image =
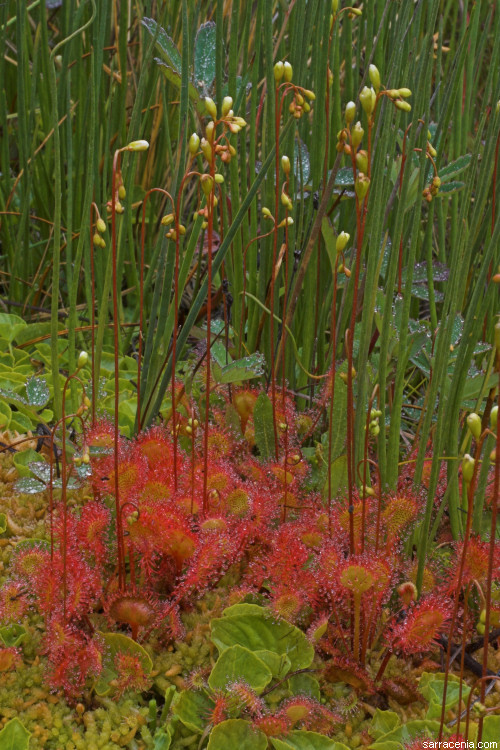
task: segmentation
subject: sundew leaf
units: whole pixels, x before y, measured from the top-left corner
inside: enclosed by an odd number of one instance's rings
[[[216,70],[216,24],[210,21],[200,26],[195,39],[194,50],[194,75],[196,84],[201,90],[205,92],[209,89],[215,78]]]
[[[254,652],[264,650],[268,650],[280,655],[286,654],[290,660],[292,671],[309,667],[314,657],[314,649],[302,632],[293,625],[283,620],[277,620],[271,617],[267,610],[257,605],[245,605],[252,607],[252,611],[241,615],[235,614],[211,620],[211,638],[213,642],[221,652],[228,648],[238,644]]]
[[[207,746],[207,750],[226,750],[230,749],[247,750],[265,750],[268,746],[268,741],[266,736],[263,732],[254,729],[249,722],[242,719],[230,719],[216,725],[210,734],[210,738]]]
[[[354,187],[355,182],[354,179],[352,167],[343,167],[338,170],[335,180],[335,188],[339,188]]]
[[[45,379],[40,377],[32,376],[26,383],[26,391],[28,404],[32,406],[43,407],[47,404],[50,398],[50,392]]]
[[[164,62],[176,71],[180,76],[182,69],[182,57],[177,47],[171,38],[161,26],[152,18],[144,17],[142,23],[153,39],[155,39],[155,45]]]
[[[151,672],[153,665],[151,658],[144,648],[131,638],[122,634],[109,632],[107,633],[98,632],[99,636],[105,641],[106,649],[103,659],[103,666],[102,671],[95,684],[95,690],[98,695],[103,696],[108,694],[112,688],[111,682],[118,677],[114,662],[117,654],[122,653],[131,655],[138,658],[146,675]]]
[[[36,460],[38,461],[33,461],[28,464],[29,468],[35,477],[46,484],[50,482],[51,477],[51,473],[50,466],[46,463],[42,461]],[[53,479],[54,477],[55,471],[53,474]]]
[[[470,164],[472,158],[472,154],[465,154],[442,168],[438,172],[439,176],[442,182],[448,182],[466,169],[467,169]]]
[[[255,441],[259,450],[260,456],[264,459],[270,458],[275,452],[275,444],[272,402],[265,393],[261,393],[255,403],[253,415],[254,419]]]
[[[208,679],[209,686],[213,689],[227,689],[230,683],[236,681],[243,681],[259,694],[263,691],[272,679],[272,673],[268,666],[250,650],[237,644],[224,650],[219,657]]]
[[[14,718],[7,722],[7,723],[0,732],[0,750],[28,750],[31,734],[17,718]]]
[[[275,750],[349,750],[346,745],[335,741],[328,737],[315,732],[302,730],[291,731],[287,736],[285,740],[281,740],[276,738],[270,738],[272,744]]]

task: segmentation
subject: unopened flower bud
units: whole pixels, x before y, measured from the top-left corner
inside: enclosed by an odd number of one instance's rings
[[[369,74],[370,80],[377,94],[379,92],[381,83],[379,70],[374,64],[370,64],[369,69]]]
[[[304,89],[304,94],[310,101],[314,101],[316,97],[315,98],[315,93],[311,90]]]
[[[492,407],[490,414],[490,423],[492,430],[495,430],[497,426],[498,409],[498,405],[496,405]]]
[[[205,157],[208,162],[211,162],[212,158],[212,148],[210,143],[204,138],[202,138],[201,141],[201,149]]]
[[[215,103],[210,97],[205,97],[205,105],[208,113],[215,121],[217,118],[217,111]]]
[[[352,146],[356,149],[360,144],[363,138],[364,134],[364,130],[361,125],[361,124],[358,120],[354,126],[351,133],[351,138]]]
[[[224,176],[220,173],[215,173],[214,176],[214,181],[218,184],[223,184],[224,182]]]
[[[207,198],[209,196],[213,189],[214,182],[211,176],[207,174],[201,175],[201,186],[204,194]]]
[[[478,414],[473,412],[473,413],[469,414],[466,421],[469,429],[475,439],[478,440],[481,434],[481,419]]]
[[[348,243],[350,238],[350,234],[344,231],[341,231],[338,236],[336,240],[336,253],[339,254],[344,250]]]
[[[370,117],[373,111],[375,102],[372,96],[372,91],[374,91],[366,86],[362,90],[360,94],[360,101],[363,108],[368,117]]]
[[[284,63],[281,61],[279,61],[275,63],[273,71],[275,80],[277,83],[280,82],[283,77],[284,73]]]
[[[119,196],[120,200],[124,200],[126,196],[126,190],[124,186],[125,185],[120,185],[118,189],[118,198]]]
[[[462,460],[462,475],[467,485],[471,483],[474,472],[475,461],[470,454],[465,454]]]
[[[174,216],[173,212],[163,216],[161,220],[161,224],[164,226],[167,226],[174,222]]]
[[[98,233],[94,233],[93,238],[92,237],[94,245],[100,246],[101,240],[101,238],[99,234]]]
[[[200,146],[200,139],[197,133],[193,133],[190,138],[188,147],[191,155],[195,155],[197,152]]]
[[[410,112],[411,110],[411,106],[408,102],[400,100],[396,100],[395,103],[396,108],[403,111]]]
[[[359,173],[356,179],[355,184],[355,191],[358,198],[360,200],[364,199],[368,191],[370,183],[370,179],[363,173]]]
[[[367,173],[368,169],[368,156],[366,150],[361,150],[356,153],[355,158],[356,166],[360,172]]]
[[[272,218],[272,216],[271,212],[268,208],[264,206],[261,210],[262,213],[265,218]]]
[[[281,202],[284,207],[288,210],[292,210],[293,206],[293,205],[289,196],[284,192],[282,192],[281,195]]]
[[[345,120],[347,125],[351,124],[354,120],[356,113],[356,106],[353,101],[349,101],[346,105],[345,110]]]
[[[287,177],[290,173],[290,161],[288,156],[284,154],[281,158],[281,163],[283,171]]]
[[[106,231],[106,225],[103,219],[102,218],[98,218],[96,224],[96,228],[98,232],[103,233]]]
[[[205,132],[206,140],[210,142],[211,143],[213,142],[215,129],[215,125],[213,120],[211,120],[207,125],[205,129]]]
[[[223,118],[224,117],[229,113],[233,106],[233,100],[231,96],[225,96],[223,99],[221,110]]]
[[[293,223],[293,218],[289,216],[288,216],[282,220],[278,225],[278,228],[282,228],[286,226],[291,226],[294,222]]]
[[[339,0],[332,0],[332,13],[335,14],[337,13],[338,8]]]
[[[284,62],[284,80],[287,82],[291,82],[293,74],[293,70],[292,66],[288,61]]]
[[[81,351],[78,358],[77,363],[77,367],[78,369],[82,369],[87,364],[88,360],[88,353],[85,351]]]
[[[408,88],[404,87],[397,90],[400,97],[405,98],[409,98],[412,94],[411,90]]]
[[[130,151],[144,151],[148,149],[149,145],[148,141],[144,140],[137,140],[129,143],[125,148],[125,150]]]
[[[435,148],[433,147],[431,143],[428,143],[427,145],[427,149],[431,156],[434,158],[437,156],[437,152]]]

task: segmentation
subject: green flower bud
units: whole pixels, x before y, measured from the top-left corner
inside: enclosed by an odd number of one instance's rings
[[[356,149],[360,144],[363,138],[364,134],[364,130],[362,127],[360,122],[358,120],[354,126],[351,132],[351,142],[354,149]]]
[[[288,156],[287,155],[283,155],[281,159],[281,163],[283,171],[287,177],[290,173],[290,161]]]
[[[149,145],[148,141],[144,140],[137,140],[129,143],[125,148],[125,150],[130,151],[144,151],[148,149]]]
[[[215,103],[210,97],[205,97],[205,105],[208,113],[215,121],[217,118],[217,111]]]
[[[350,234],[344,231],[341,231],[338,236],[336,240],[336,253],[339,254],[344,250],[348,243],[350,238]]]
[[[275,63],[273,71],[274,72],[274,76],[276,83],[279,83],[283,77],[284,73],[284,63],[281,61],[279,61]]]
[[[284,80],[287,82],[291,82],[293,74],[293,70],[292,66],[288,61],[284,62]]]
[[[106,231],[106,225],[103,219],[99,217],[96,223],[96,228],[98,232],[103,233]]]
[[[161,220],[161,224],[164,226],[167,226],[174,222],[174,216],[173,212],[163,216]]]
[[[404,87],[397,90],[400,97],[405,98],[409,98],[412,94],[411,90],[408,88]]]
[[[332,0],[332,13],[335,14],[337,13],[339,2],[339,0]]]
[[[284,219],[278,224],[278,228],[282,228],[286,226],[290,226],[293,225],[294,222],[292,217],[289,216]]]
[[[315,98],[315,93],[311,90],[309,90],[305,89],[304,92],[305,96],[311,101],[314,101],[316,97]]]
[[[261,210],[264,217],[267,218],[272,218],[272,216],[271,212],[268,208],[264,206]]]
[[[232,97],[226,95],[223,99],[221,110],[223,118],[224,117],[225,117],[233,107],[233,101]]]
[[[354,102],[353,101],[349,101],[346,106],[345,109],[345,120],[347,125],[351,124],[354,120],[356,113],[356,106]]]
[[[366,173],[368,170],[368,158],[366,150],[359,150],[355,156],[355,160],[357,167],[361,172]]]
[[[211,162],[212,156],[212,148],[210,143],[204,138],[202,138],[201,141],[201,149],[205,157],[208,162]]]
[[[200,146],[200,139],[197,133],[193,133],[190,138],[189,141],[188,147],[191,155],[195,155],[197,152]]]
[[[475,461],[470,454],[465,454],[462,460],[462,474],[465,482],[468,486],[472,480],[474,472]]]
[[[214,175],[214,179],[217,184],[221,184],[224,183],[224,177],[223,175],[219,173],[215,173]]]
[[[396,108],[403,111],[410,112],[411,110],[411,106],[408,102],[400,100],[396,100],[395,103]]]
[[[292,210],[293,209],[293,205],[289,196],[284,192],[282,192],[281,195],[281,202],[284,207],[288,210]]]
[[[215,128],[215,124],[213,120],[206,125],[205,132],[206,140],[212,143],[214,138]]]
[[[359,173],[356,179],[355,184],[355,191],[357,196],[359,200],[363,200],[367,193],[369,188],[370,183],[370,179],[363,173]]]
[[[369,67],[369,74],[370,80],[377,94],[379,92],[381,83],[380,76],[378,69],[375,65],[371,64]]]
[[[473,412],[473,413],[469,414],[466,421],[469,429],[475,439],[478,440],[481,434],[481,419],[478,414]]]
[[[497,426],[498,409],[498,405],[496,405],[492,407],[490,414],[490,423],[492,430],[495,430]]]
[[[362,90],[360,94],[360,101],[363,108],[368,117],[370,117],[373,111],[374,107],[374,100],[372,96],[372,90],[366,86]]]
[[[207,198],[213,190],[214,182],[211,176],[207,174],[203,174],[200,179],[201,179],[201,186],[204,194]]]
[[[82,369],[87,364],[88,360],[88,353],[85,351],[81,351],[78,358],[77,363],[77,369]]]

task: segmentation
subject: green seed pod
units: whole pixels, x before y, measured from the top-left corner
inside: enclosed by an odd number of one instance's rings
[[[366,173],[368,170],[368,158],[366,150],[361,150],[356,153],[355,157],[355,161],[359,171]]]
[[[288,61],[284,62],[284,80],[287,82],[291,82],[293,74],[293,70],[292,66]]]
[[[356,106],[354,102],[353,101],[349,101],[346,106],[345,109],[345,120],[347,125],[351,124],[354,120],[356,113]]]
[[[373,112],[374,106],[374,102],[372,96],[372,90],[366,86],[362,90],[360,94],[360,101],[363,109],[369,118]]]
[[[225,117],[233,107],[233,101],[232,97],[226,95],[223,99],[221,110],[223,118],[224,117]]]
[[[339,0],[332,0],[332,13],[335,14],[337,13],[339,2]]]
[[[355,184],[355,191],[357,196],[359,200],[363,200],[367,194],[370,184],[370,180],[364,173],[359,173],[356,179]]]
[[[369,67],[369,74],[370,80],[377,94],[379,92],[381,83],[380,74],[377,67],[372,64]]]
[[[339,234],[336,240],[336,254],[342,253],[350,239],[350,234],[343,231],[339,233]]]
[[[106,225],[103,219],[99,218],[96,223],[96,228],[98,232],[103,233],[106,231]]]
[[[207,198],[213,190],[214,182],[211,176],[207,174],[201,175],[201,186],[204,194]]]
[[[210,97],[205,97],[205,105],[208,113],[215,121],[217,118],[217,111],[215,103]]]
[[[217,184],[221,184],[224,183],[224,177],[223,175],[219,173],[215,173],[214,175],[214,179]]]
[[[202,138],[201,141],[201,149],[205,157],[208,162],[211,162],[212,156],[212,148],[210,143],[204,138]]]
[[[161,224],[164,226],[167,226],[173,223],[174,219],[174,215],[173,213],[169,213],[169,214],[163,216],[161,220]]]
[[[496,405],[492,407],[490,414],[490,423],[492,430],[495,430],[497,426],[498,409],[498,405]]]
[[[463,478],[468,486],[472,480],[474,472],[475,461],[470,454],[465,454],[462,460],[462,472]]]
[[[200,146],[200,139],[197,133],[193,133],[190,138],[189,141],[188,147],[191,155],[195,155],[197,152]]]
[[[272,216],[271,212],[268,208],[264,206],[261,210],[262,213],[265,218],[272,218]]]
[[[411,90],[408,88],[404,87],[397,90],[400,97],[405,98],[409,98],[412,94]]]
[[[411,110],[411,106],[408,102],[400,100],[396,100],[395,103],[396,108],[403,111],[410,112]]]
[[[276,83],[278,83],[282,80],[284,73],[284,63],[281,61],[279,61],[275,63],[273,71],[274,71],[274,76]]]
[[[215,124],[213,120],[206,125],[205,132],[206,140],[212,143],[214,138],[215,128]]]
[[[125,150],[130,151],[144,151],[148,149],[149,145],[148,141],[144,140],[137,140],[129,143],[125,148]]]
[[[281,163],[284,174],[287,176],[290,174],[290,161],[288,156],[284,154],[281,158]]]
[[[481,419],[478,414],[473,412],[474,413],[469,414],[467,418],[467,424],[470,431],[475,439],[478,440],[481,434]]]
[[[352,145],[355,149],[359,146],[362,141],[364,134],[364,130],[362,127],[360,122],[358,121],[354,126],[351,133],[351,141]]]
[[[82,369],[87,364],[88,360],[88,353],[85,351],[81,351],[78,358],[77,363],[77,367],[78,369]]]

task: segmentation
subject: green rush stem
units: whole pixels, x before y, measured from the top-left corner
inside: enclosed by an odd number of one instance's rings
[[[331,385],[331,396],[329,412],[329,434],[328,438],[329,442],[328,467],[328,523],[329,535],[331,538],[332,532],[332,521],[331,517],[332,513],[332,469],[331,465],[332,461],[333,431],[333,411],[335,391],[336,363],[335,357],[336,349],[336,315],[337,293],[337,280],[338,276],[337,263],[334,263],[333,296],[332,300],[330,334],[331,338],[332,358]]]
[[[491,603],[492,584],[495,553],[496,546],[495,542],[497,530],[498,502],[500,487],[500,421],[497,417],[496,446],[495,466],[494,475],[494,481],[491,505],[491,523],[489,552],[485,604],[485,624],[482,669],[483,679],[481,685],[481,695],[480,700],[484,703],[485,695],[485,680],[487,669],[488,647],[488,639],[490,627]],[[498,392],[500,395],[500,354],[497,348]],[[478,732],[478,742],[481,741],[483,724],[480,716]],[[497,141],[497,152],[498,150],[498,139]]]
[[[207,489],[208,471],[208,447],[209,425],[210,388],[211,366],[211,323],[212,301],[212,257],[213,235],[213,222],[215,174],[215,152],[213,147],[211,151],[210,170],[210,175],[212,179],[212,188],[208,196],[207,202],[208,214],[207,248],[208,256],[207,281],[207,327],[206,350],[206,383],[205,406],[204,443],[204,454],[203,459],[204,463],[203,480],[203,513],[206,514],[208,507]]]
[[[278,436],[276,418],[276,389],[275,366],[274,337],[274,326],[275,270],[277,251],[278,227],[277,220],[279,209],[279,144],[280,132],[279,128],[281,117],[281,106],[283,99],[279,97],[279,87],[276,85],[275,92],[275,222],[273,238],[273,245],[272,262],[270,286],[270,354],[271,386],[273,421],[274,440],[275,446],[275,458],[278,462]]]

